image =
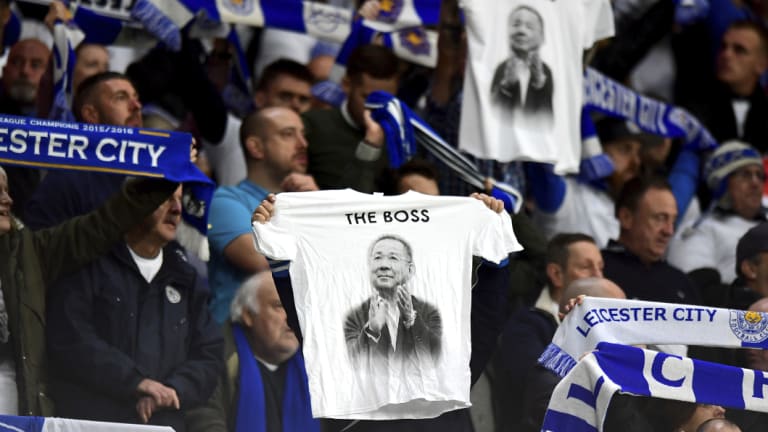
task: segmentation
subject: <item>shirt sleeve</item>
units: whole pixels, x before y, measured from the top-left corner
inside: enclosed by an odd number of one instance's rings
[[[255,249],[260,253],[273,260],[291,261],[296,258],[298,249],[297,238],[293,235],[294,229],[289,229],[289,223],[286,217],[280,213],[284,211],[285,195],[281,195],[281,198],[275,202],[275,215],[269,222],[265,223],[253,222],[252,229]]]
[[[583,0],[584,14],[586,28],[584,34],[583,49],[589,49],[596,41],[614,36],[615,32],[615,27],[613,13],[610,0]]]
[[[474,236],[473,255],[482,257],[488,261],[498,264],[508,257],[509,253],[521,250],[523,249],[517,240],[513,229],[511,219],[508,213],[504,212],[500,213],[496,213],[486,207],[482,203],[478,202],[474,206],[476,216],[474,217],[475,223],[474,225],[478,231]]]
[[[211,252],[217,254],[222,254],[227,245],[241,235],[251,233],[250,222],[253,210],[248,208],[239,200],[226,190],[217,190],[211,203],[209,218],[210,227],[208,232],[208,236]]]

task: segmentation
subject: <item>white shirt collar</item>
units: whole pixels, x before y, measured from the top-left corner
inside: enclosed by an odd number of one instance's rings
[[[559,317],[559,304],[552,299],[549,292],[549,288],[545,286],[542,290],[535,304],[536,308],[543,310],[552,314],[559,325],[561,321]]]
[[[361,128],[356,124],[348,110],[348,99],[345,99],[342,104],[340,108],[340,111],[342,116],[346,122],[347,123],[354,128],[360,130]]]

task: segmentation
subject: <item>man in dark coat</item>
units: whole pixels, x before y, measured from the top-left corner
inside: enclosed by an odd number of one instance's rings
[[[439,358],[440,352],[442,328],[440,315],[436,308],[410,294],[406,285],[415,271],[410,247],[406,241],[394,235],[386,235],[377,239],[372,245],[369,256],[369,265],[371,273],[371,281],[377,293],[349,313],[346,318],[344,328],[348,350],[352,358],[366,358],[371,360],[393,356],[404,358],[430,356],[435,360]]]

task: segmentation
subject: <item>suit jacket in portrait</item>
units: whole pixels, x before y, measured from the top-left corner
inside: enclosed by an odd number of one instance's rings
[[[506,60],[497,66],[494,75],[491,88],[492,100],[496,103],[510,109],[522,109],[526,114],[552,116],[553,111],[552,107],[553,87],[552,74],[550,69],[546,64],[542,63],[545,76],[545,84],[540,88],[536,88],[533,84],[533,79],[529,80],[524,104],[521,105],[521,88],[519,81],[514,83],[510,86],[502,87],[501,83],[509,60]]]
[[[366,333],[365,328],[368,318],[371,299],[366,300],[362,305],[350,311],[345,320],[344,328],[346,341],[350,357],[355,358],[387,358],[392,357],[406,359],[414,357],[421,358],[428,355],[435,361],[439,359],[441,348],[442,325],[439,311],[432,305],[411,295],[413,307],[417,315],[411,328],[406,328],[401,317],[398,327],[396,346],[393,350],[389,329],[385,325],[381,330],[379,340],[375,341]]]

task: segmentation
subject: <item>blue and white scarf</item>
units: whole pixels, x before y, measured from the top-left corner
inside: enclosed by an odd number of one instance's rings
[[[768,349],[768,314],[755,312],[691,305],[592,297],[585,297],[582,304],[575,307],[560,324],[550,344],[538,360],[541,365],[563,377],[577,364],[577,359],[594,348],[601,342],[620,343],[630,345],[693,345],[732,348],[753,348]]]
[[[637,93],[591,68],[586,68],[584,75],[584,107],[610,116],[622,118],[632,121],[642,130],[646,132],[671,138],[682,138],[685,142],[684,147],[692,149],[704,150],[716,148],[718,144],[707,129],[703,127],[701,123],[685,109],[664,103]]]
[[[235,432],[266,432],[266,422],[264,390],[260,371],[242,327],[237,324],[233,324],[232,328],[239,360],[239,396]],[[286,368],[285,387],[282,404],[282,425],[284,431],[295,431],[320,432],[319,422],[312,417],[309,390],[303,356],[300,350],[282,366]]]
[[[707,404],[713,404],[736,409],[768,412],[767,388],[768,376],[765,372],[728,366],[622,345],[603,342],[597,345],[596,350],[583,358],[578,364],[556,387],[549,404],[541,430],[551,432],[595,432],[602,429],[611,398],[617,392],[635,395]]]
[[[6,164],[51,169],[62,169],[103,172],[142,177],[164,178],[176,182],[188,183],[190,194],[185,194],[183,205],[185,220],[203,234],[207,233],[207,211],[215,186],[190,160],[192,138],[190,134],[128,127],[77,123],[4,115],[0,115],[0,164]]]
[[[403,103],[395,97],[383,91],[377,91],[370,94],[366,101],[366,108],[370,109],[373,117],[381,126],[385,133],[386,144],[391,167],[397,168],[410,159],[416,154],[417,143],[450,168],[460,178],[469,184],[479,189],[485,189],[485,181],[489,179],[492,183],[492,195],[504,201],[506,210],[516,213],[520,210],[523,200],[520,192],[510,185],[487,178],[480,172],[473,162],[468,159],[438,136],[431,128]]]
[[[52,52],[53,66],[54,93],[53,104],[47,118],[68,121],[76,121],[71,109],[71,105],[73,94],[72,81],[74,68],[76,61],[75,49],[85,38],[83,32],[72,23],[57,21],[54,25],[53,35],[54,41]]]

